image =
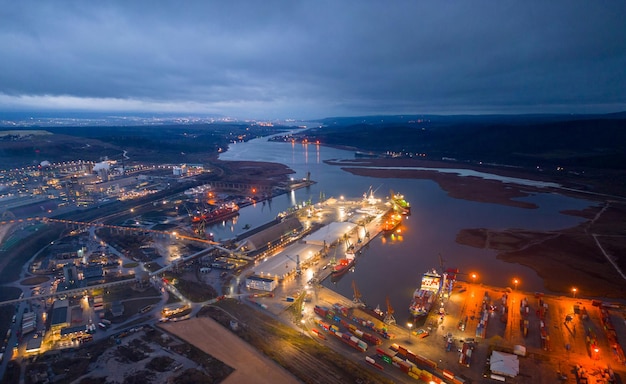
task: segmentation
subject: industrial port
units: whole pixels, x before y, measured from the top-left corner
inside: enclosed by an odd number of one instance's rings
[[[364,361],[374,370],[387,372],[397,382],[410,382],[414,379],[429,383],[501,382],[523,383],[584,382],[615,382],[626,362],[621,346],[626,336],[623,307],[617,304],[576,297],[575,291],[570,297],[549,295],[539,292],[526,292],[518,288],[521,282],[513,277],[510,287],[494,287],[481,284],[480,277],[473,273],[458,272],[446,286],[443,277],[436,291],[436,298],[427,315],[418,319],[411,319],[406,308],[393,309],[389,304],[383,309],[367,307],[361,302],[358,287],[353,284],[354,297],[348,298],[318,284],[320,280],[334,277],[330,268],[324,268],[329,258],[322,258],[300,266],[300,272],[307,276],[303,279],[297,279],[298,266],[289,255],[294,251],[286,248],[274,265],[285,265],[290,272],[271,295],[250,295],[247,300],[278,317],[292,306],[301,306],[301,327],[320,342],[332,348],[352,350],[351,356]],[[352,237],[343,237],[344,243],[365,245],[368,240],[362,233],[368,233],[372,238],[383,235],[385,217],[394,211],[378,207],[385,214],[374,218],[360,231],[352,229]],[[333,202],[327,206],[347,207],[337,211],[346,214],[362,202]],[[337,240],[326,253],[331,255],[336,247],[345,252],[345,244]]]
[[[626,329],[621,305],[577,297],[552,296],[537,292],[524,292],[518,279],[511,280],[511,287],[491,287],[482,284],[478,275],[454,269],[415,272],[414,301],[408,300],[404,308],[393,308],[388,299],[383,308],[363,304],[357,284],[353,281],[353,297],[344,297],[321,284],[326,280],[350,279],[349,270],[357,268],[365,246],[379,236],[400,236],[402,220],[415,213],[399,193],[377,198],[371,189],[359,198],[332,197],[315,203],[303,203],[263,225],[251,228],[227,241],[217,242],[205,229],[214,221],[236,220],[240,206],[257,203],[247,196],[232,197],[207,186],[164,200],[161,205],[147,204],[131,209],[132,217],[117,225],[37,217],[19,223],[64,224],[71,238],[79,238],[79,253],[73,253],[74,242],[45,259],[35,259],[27,266],[31,275],[51,277],[48,283],[34,284],[30,295],[2,303],[16,305],[18,330],[16,347],[8,348],[16,338],[9,328],[3,351],[4,364],[10,359],[31,359],[87,346],[94,341],[122,343],[132,333],[153,331],[158,324],[174,334],[183,320],[193,320],[207,305],[217,305],[230,299],[281,320],[286,327],[299,330],[302,335],[358,364],[367,374],[397,382],[457,383],[503,381],[512,383],[593,382],[616,382],[626,361],[620,345],[625,342]],[[117,286],[132,286],[134,292],[153,291],[161,298],[137,300],[134,305],[113,293]],[[214,211],[182,208],[199,200],[211,198]],[[199,298],[190,297],[198,292],[185,286],[187,280],[212,288]],[[128,236],[147,245],[131,252],[120,239]],[[148,213],[157,210],[167,219],[168,227],[146,219]],[[313,183],[308,178],[289,184],[288,189],[298,189]],[[184,341],[193,345],[202,341],[183,337]],[[190,366],[182,357],[177,364]]]

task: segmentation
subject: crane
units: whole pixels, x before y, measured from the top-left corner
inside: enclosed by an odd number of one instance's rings
[[[388,295],[386,298],[387,311],[384,318],[384,323],[389,324],[394,324],[397,322],[396,321],[393,315],[394,311],[392,307]]]
[[[288,258],[296,263],[296,273],[297,275],[301,275],[302,271],[301,270],[299,254],[297,254],[295,259],[288,255],[284,255]]]
[[[353,280],[352,283],[353,293],[354,291],[353,299],[353,303],[357,305],[363,305],[363,303],[360,298],[362,296],[356,284],[355,280]]]

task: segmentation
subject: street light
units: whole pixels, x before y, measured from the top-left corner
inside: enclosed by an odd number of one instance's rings
[[[475,283],[477,276],[477,274],[476,273],[472,273],[471,276],[473,283]]]
[[[575,288],[572,288],[573,298],[576,298],[577,288],[573,287]]]
[[[407,325],[409,329],[409,340],[411,335],[411,330],[413,326],[413,323],[409,323],[411,322],[407,323]]]
[[[519,280],[516,278],[515,277],[513,281],[515,288],[516,291],[519,283]]]

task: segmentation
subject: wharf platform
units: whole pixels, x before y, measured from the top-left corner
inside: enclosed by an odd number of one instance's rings
[[[293,280],[296,275],[302,274],[306,282],[317,283],[331,276],[332,268],[329,264],[332,259],[338,260],[347,257],[346,252],[351,248],[354,256],[357,260],[362,247],[374,238],[379,235],[382,229],[382,219],[393,208],[384,201],[329,199],[321,203],[301,208],[297,213],[290,215],[292,219],[297,218],[303,227],[302,235],[295,240],[291,239],[275,246],[271,251],[258,257],[260,261],[247,272],[258,276],[274,278],[282,282]],[[302,287],[293,287],[295,291]]]

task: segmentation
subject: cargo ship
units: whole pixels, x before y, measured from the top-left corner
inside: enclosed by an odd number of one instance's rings
[[[388,216],[384,222],[382,226],[382,229],[383,233],[388,234],[392,233],[399,226],[402,221],[402,217],[398,214],[393,214],[389,216]]]
[[[391,201],[395,210],[402,214],[406,215],[410,215],[411,213],[411,208],[410,203],[409,203],[405,200],[403,195],[396,193],[392,193],[391,196]]]
[[[199,223],[203,223],[207,224],[231,218],[239,214],[239,206],[233,203],[229,203],[220,206],[214,209],[205,211],[197,215],[192,216],[191,222],[195,224]]]
[[[333,265],[332,274],[333,277],[337,277],[342,275],[346,273],[354,264],[355,260],[354,258],[351,259],[347,258],[343,258],[338,261],[338,262],[334,267]]]
[[[442,287],[442,280],[441,275],[434,270],[432,270],[423,274],[420,287],[415,290],[409,309],[409,313],[415,318],[427,316],[431,309]]]

